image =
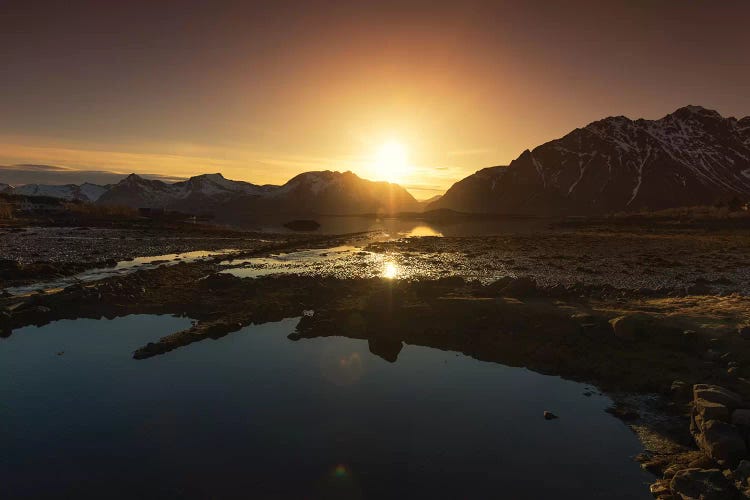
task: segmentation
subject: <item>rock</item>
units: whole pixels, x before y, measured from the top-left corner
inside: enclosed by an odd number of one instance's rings
[[[544,411],[543,415],[545,420],[547,420],[558,419],[559,417],[553,413],[549,411]]]
[[[671,383],[670,389],[670,393],[673,399],[679,401],[686,401],[690,398],[692,391],[692,387],[684,381],[680,380],[676,380]]]
[[[739,489],[750,487],[750,460],[742,460],[735,469],[732,473],[732,478],[735,482],[735,486]]]
[[[736,427],[728,423],[716,420],[709,420],[704,422],[700,426],[701,432],[695,435],[695,441],[699,448],[709,457],[724,467],[735,466],[746,456],[747,452],[745,441]]]
[[[718,420],[726,422],[729,422],[730,412],[729,408],[722,404],[704,400],[705,399],[697,399],[693,402],[694,406],[694,410],[696,415],[700,416],[702,421],[714,420]]]
[[[693,397],[694,401],[701,400],[722,404],[726,406],[730,409],[730,411],[742,405],[743,400],[739,394],[719,386],[706,384],[695,384],[693,387]]]
[[[537,294],[538,290],[536,281],[528,277],[521,277],[513,280],[500,290],[499,294],[503,296],[518,298],[523,298],[532,296]]]
[[[490,295],[498,295],[511,283],[515,279],[509,276],[505,276],[491,283],[485,287],[485,292]]]
[[[734,425],[739,425],[747,427],[750,427],[750,409],[738,409],[731,413],[731,423]]]
[[[663,498],[671,496],[671,492],[668,480],[661,479],[657,481],[650,486],[650,491],[652,495],[656,498]]]
[[[681,470],[689,467],[684,464],[678,463],[669,466],[664,469],[663,474],[664,479],[671,479],[675,474]]]
[[[722,473],[720,469],[702,469],[690,468],[677,472],[670,482],[670,488],[673,494],[684,500],[724,500],[736,498],[737,492],[731,483]]]
[[[738,329],[738,333],[740,337],[746,340],[750,340],[750,325],[741,325]]]
[[[654,320],[650,315],[640,313],[630,314],[617,317],[609,321],[615,336],[618,338],[626,340],[635,340],[644,337],[648,334],[649,329],[653,326]]]

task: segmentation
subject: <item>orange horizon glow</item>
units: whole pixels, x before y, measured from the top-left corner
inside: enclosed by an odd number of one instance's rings
[[[179,10],[167,3],[134,0],[130,2],[89,2],[79,10],[57,3],[16,2],[0,20],[4,55],[0,97],[0,165],[36,164],[184,178],[219,171],[227,178],[261,184],[282,184],[299,173],[314,170],[351,171],[365,179],[397,181],[420,200],[445,192],[453,183],[483,168],[510,163],[523,152],[606,116],[657,119],[687,104],[700,104],[730,116],[749,116],[750,65],[742,65],[750,35],[744,24],[750,12],[748,2],[702,3],[657,2],[647,7],[636,2],[580,0],[570,2],[468,1],[330,2],[310,0],[291,7],[283,2],[180,2]]]

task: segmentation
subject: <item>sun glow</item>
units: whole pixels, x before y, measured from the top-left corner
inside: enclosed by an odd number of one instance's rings
[[[389,141],[380,146],[376,154],[375,166],[380,176],[390,182],[397,182],[403,179],[409,170],[408,153],[407,149],[400,143],[396,141]]]
[[[399,268],[395,262],[389,260],[384,262],[382,272],[382,277],[389,280],[392,280],[398,277],[399,273]]]

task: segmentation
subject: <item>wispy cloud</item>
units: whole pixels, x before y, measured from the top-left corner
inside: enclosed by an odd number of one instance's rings
[[[116,183],[124,177],[123,173],[101,170],[84,170],[48,165],[26,165],[0,166],[0,182],[16,186],[27,184],[80,184],[86,182],[103,185]],[[183,179],[181,177],[177,177],[151,173],[140,173],[143,177],[162,180],[166,182],[175,182]]]
[[[151,177],[172,181],[204,173],[220,172],[228,178],[262,184],[279,184],[304,171],[317,170],[351,170],[367,180],[393,180],[382,177],[384,172],[370,157],[352,155],[328,156],[251,150],[232,146],[225,148],[195,144],[169,143],[110,147],[100,144],[65,143],[48,138],[0,136],[0,164],[12,165],[0,168],[0,182],[15,184],[38,183],[69,183],[92,182],[102,184],[112,183],[132,172]],[[441,192],[465,175],[461,169],[450,164],[436,167],[413,165],[397,181],[418,197]]]

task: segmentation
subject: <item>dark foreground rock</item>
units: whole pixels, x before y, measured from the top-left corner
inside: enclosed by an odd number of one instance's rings
[[[731,482],[723,474],[721,470],[717,469],[707,469],[689,468],[680,471],[675,474],[670,483],[670,489],[672,494],[681,499],[686,500],[730,500],[738,497],[738,493]]]

